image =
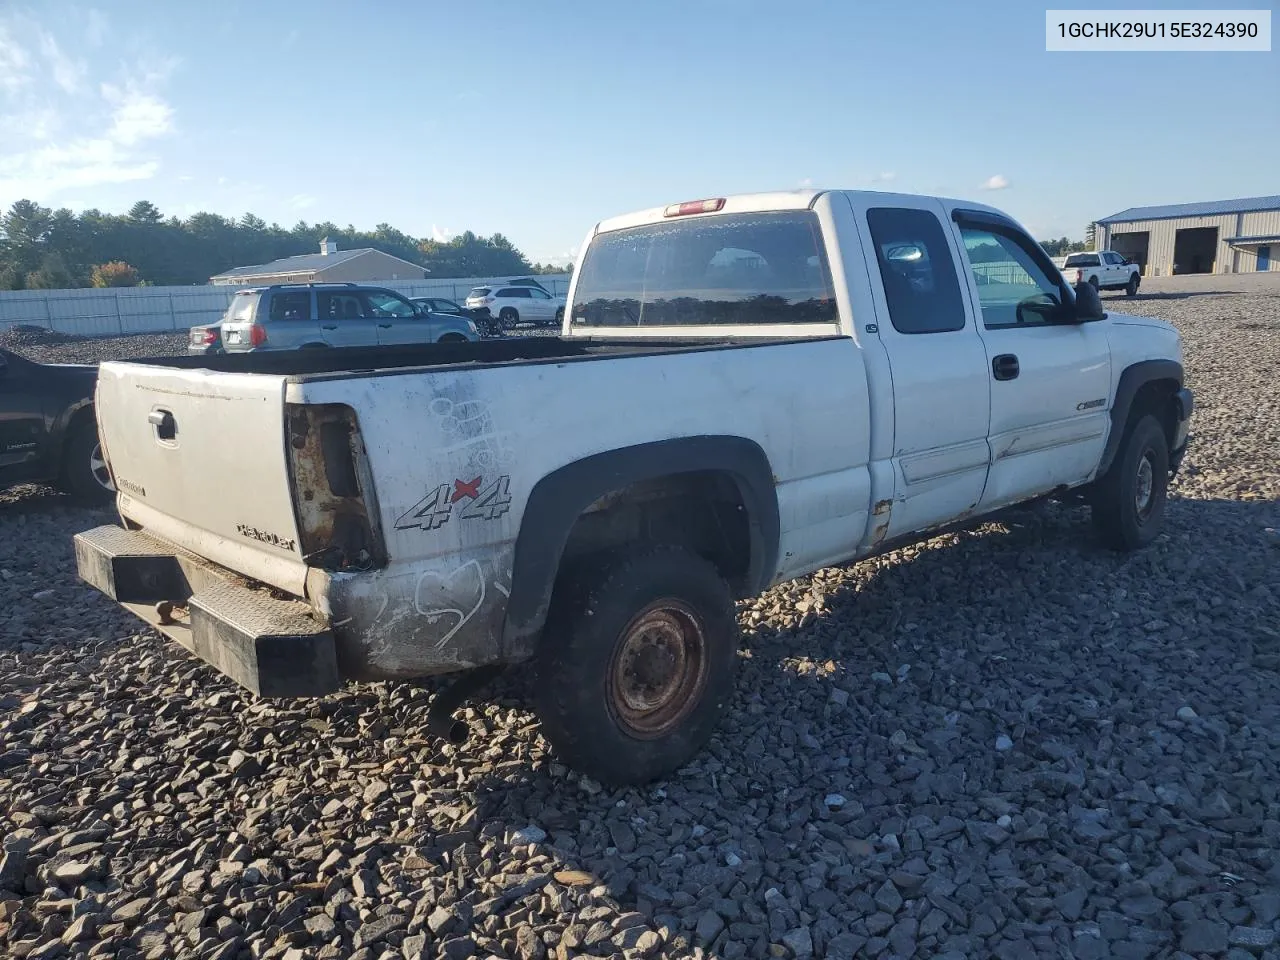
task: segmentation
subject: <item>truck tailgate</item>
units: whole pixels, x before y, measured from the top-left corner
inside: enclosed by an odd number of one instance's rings
[[[119,492],[120,513],[152,534],[241,574],[300,596],[304,594],[307,568],[301,554],[285,445],[285,377],[165,368],[125,362],[107,362],[100,365],[96,402],[100,436]]]

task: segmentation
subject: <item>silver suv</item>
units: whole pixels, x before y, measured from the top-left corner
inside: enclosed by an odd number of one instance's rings
[[[222,349],[228,353],[305,348],[347,347],[479,340],[479,333],[470,319],[427,311],[393,290],[350,283],[326,284],[287,284],[237,291],[221,322]]]

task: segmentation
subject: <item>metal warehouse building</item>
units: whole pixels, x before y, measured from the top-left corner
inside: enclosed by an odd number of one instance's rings
[[[1144,277],[1194,273],[1245,273],[1280,269],[1280,195],[1209,202],[1130,208],[1097,221],[1096,249],[1116,251],[1140,264]]]

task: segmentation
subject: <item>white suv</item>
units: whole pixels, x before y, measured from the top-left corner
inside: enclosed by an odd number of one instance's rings
[[[566,302],[564,297],[552,295],[540,287],[517,285],[473,287],[464,302],[468,309],[487,309],[492,316],[496,317],[504,329],[509,329],[522,322],[530,322],[537,326],[545,326],[560,323],[563,317]]]

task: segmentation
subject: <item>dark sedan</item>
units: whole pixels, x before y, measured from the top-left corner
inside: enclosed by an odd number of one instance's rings
[[[95,365],[40,364],[0,347],[0,488],[23,482],[49,483],[87,504],[104,505],[114,498],[114,487],[100,447],[92,405],[98,369]]]
[[[428,312],[459,316],[470,319],[475,323],[480,333],[485,336],[502,335],[501,327],[486,309],[475,310],[467,308],[447,298],[431,297],[412,297],[412,301]]]

